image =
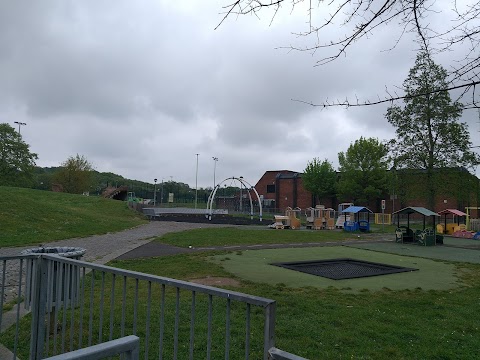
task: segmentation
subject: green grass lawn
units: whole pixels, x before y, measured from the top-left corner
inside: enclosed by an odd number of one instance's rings
[[[147,222],[141,215],[128,208],[125,202],[95,197],[20,188],[0,186],[0,247],[11,246],[36,245],[40,243],[76,237],[80,237],[118,231],[137,226]]]
[[[419,287],[405,290],[382,289],[377,291],[364,289],[354,293],[332,287],[292,286],[279,282],[272,284],[242,279],[241,274],[232,274],[224,264],[229,263],[227,258],[242,257],[239,252],[216,254],[225,260],[211,263],[209,253],[182,255],[142,260],[114,261],[113,266],[186,280],[210,276],[233,277],[241,282],[241,286],[233,290],[277,300],[276,329],[276,345],[282,349],[312,359],[475,359],[480,345],[480,314],[477,310],[480,297],[480,265],[452,263],[438,265],[456,269],[459,282],[458,286],[444,290],[426,290]],[[248,268],[252,264],[246,259],[244,266]],[[435,274],[441,281],[442,273]],[[452,281],[452,276],[448,275],[448,281]],[[252,254],[257,251],[248,251]]]
[[[267,244],[279,244],[298,243],[319,242],[349,240],[368,235],[363,235],[359,233],[350,233],[339,230],[324,230],[320,231],[308,230],[281,230],[267,229],[260,227],[254,230],[250,227],[244,229],[236,227],[227,227],[229,228],[198,229],[174,233],[170,233],[156,239],[156,241],[167,244],[183,247],[193,246],[196,247],[238,245]]]
[[[280,284],[291,288],[314,287],[322,289],[331,287],[347,291],[360,292],[365,290],[374,291],[379,291],[383,289],[396,290],[447,290],[457,288],[462,285],[458,280],[454,265],[423,258],[402,256],[341,246],[325,247],[252,250],[243,251],[232,254],[212,256],[212,261],[223,266],[226,271],[240,278],[254,282],[265,283],[276,286]],[[416,269],[416,271],[405,272],[380,276],[375,276],[360,278],[336,280],[270,265],[276,263],[333,259],[340,258],[352,258],[358,260]]]

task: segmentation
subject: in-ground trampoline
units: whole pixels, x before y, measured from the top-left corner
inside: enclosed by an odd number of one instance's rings
[[[405,272],[417,271],[418,269],[385,264],[352,259],[350,258],[339,258],[335,259],[321,260],[277,263],[272,263],[271,265],[277,266],[301,272],[336,280],[358,278],[383,275]]]

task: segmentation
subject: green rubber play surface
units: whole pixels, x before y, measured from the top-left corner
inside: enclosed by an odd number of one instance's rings
[[[372,243],[349,245],[351,248],[365,249],[408,256],[421,257],[433,259],[480,264],[480,250],[460,248],[449,246],[428,246],[428,247],[410,244],[404,244],[392,242],[387,243]],[[458,246],[464,246],[473,242],[479,243],[478,241],[461,239],[456,239]]]
[[[326,247],[300,248],[257,250],[249,250],[212,257],[212,261],[221,264],[225,270],[243,279],[255,282],[272,284],[284,284],[288,287],[316,287],[321,288],[334,287],[342,290],[355,292],[365,290],[375,291],[387,288],[393,290],[415,289],[432,290],[442,290],[455,288],[462,285],[455,274],[455,265],[416,257],[391,254],[352,247],[338,246]],[[336,258],[349,258],[406,267],[420,269],[417,271],[352,279],[333,280],[271,265],[271,263],[315,260],[331,259]]]

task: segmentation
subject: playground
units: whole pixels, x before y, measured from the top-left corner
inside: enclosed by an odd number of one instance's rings
[[[305,349],[302,355],[312,359],[323,358],[329,359],[358,357],[373,358],[411,358],[412,351],[419,358],[463,358],[476,349],[479,332],[468,325],[479,321],[477,313],[471,307],[478,299],[480,288],[480,244],[477,240],[446,237],[443,245],[432,247],[395,243],[393,232],[358,234],[335,230],[331,231],[255,229],[243,226],[229,229],[199,229],[160,238],[155,242],[161,245],[183,245],[183,254],[164,256],[149,248],[147,253],[158,258],[128,261],[128,267],[135,270],[149,269],[159,274],[226,288],[238,291],[269,296],[277,301],[279,343]],[[334,280],[271,265],[280,262],[305,261],[334,258],[351,258],[418,269],[408,272],[352,279]],[[340,234],[351,235],[345,239],[335,239]],[[463,330],[468,331],[474,338],[464,335]],[[315,237],[326,241],[313,243]],[[458,348],[458,341],[462,342],[462,347]],[[269,240],[277,238],[276,243]]]
[[[426,247],[411,243],[396,243],[392,233],[371,233],[358,235],[340,230],[316,232],[312,231],[277,231],[241,226],[233,228],[202,229],[192,230],[186,233],[174,233],[145,245],[121,257],[123,259],[130,259],[181,254],[204,253],[210,262],[217,264],[237,279],[276,286],[280,284],[287,287],[296,288],[311,287],[324,289],[331,288],[348,292],[392,290],[443,290],[459,288],[464,285],[459,275],[459,264],[480,264],[480,241],[446,236],[442,246]],[[292,262],[313,261],[344,258],[416,269],[414,271],[349,279],[335,280],[271,265],[280,262]],[[209,256],[209,252],[220,252],[224,254]],[[233,236],[239,241],[227,240]],[[184,242],[181,237],[186,237]]]
[[[372,241],[352,242],[340,245],[332,244],[319,247],[297,248],[264,249],[255,251],[247,250],[226,255],[215,255],[211,260],[216,263],[222,265],[224,269],[240,278],[255,282],[277,285],[281,283],[293,288],[306,287],[326,288],[331,287],[341,290],[357,292],[366,289],[373,291],[378,291],[383,289],[400,290],[411,290],[415,289],[432,290],[443,290],[457,288],[463,285],[459,278],[454,262],[463,263],[480,264],[480,244],[477,240],[458,239],[447,237],[443,246],[425,247],[412,244],[399,244],[392,241]],[[351,279],[333,280],[322,277],[271,266],[271,263],[327,259],[350,258],[418,269],[418,271]]]

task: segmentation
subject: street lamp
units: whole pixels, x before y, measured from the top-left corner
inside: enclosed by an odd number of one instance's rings
[[[196,173],[195,190],[195,209],[197,208],[198,192],[198,158],[199,154],[197,152],[196,157]]]
[[[15,121],[14,123],[18,124],[18,132],[20,136],[21,133],[21,126],[23,125],[27,125],[26,123],[22,122]]]
[[[224,207],[226,210],[226,190],[227,184],[224,184]]]
[[[157,178],[155,178],[154,181],[154,198],[153,200],[154,204],[153,204],[155,208],[156,204],[156,188]]]
[[[213,184],[213,190],[215,187],[216,183],[215,179],[216,165],[219,159],[217,158],[219,157],[212,157],[212,158],[214,161],[214,169]]]

